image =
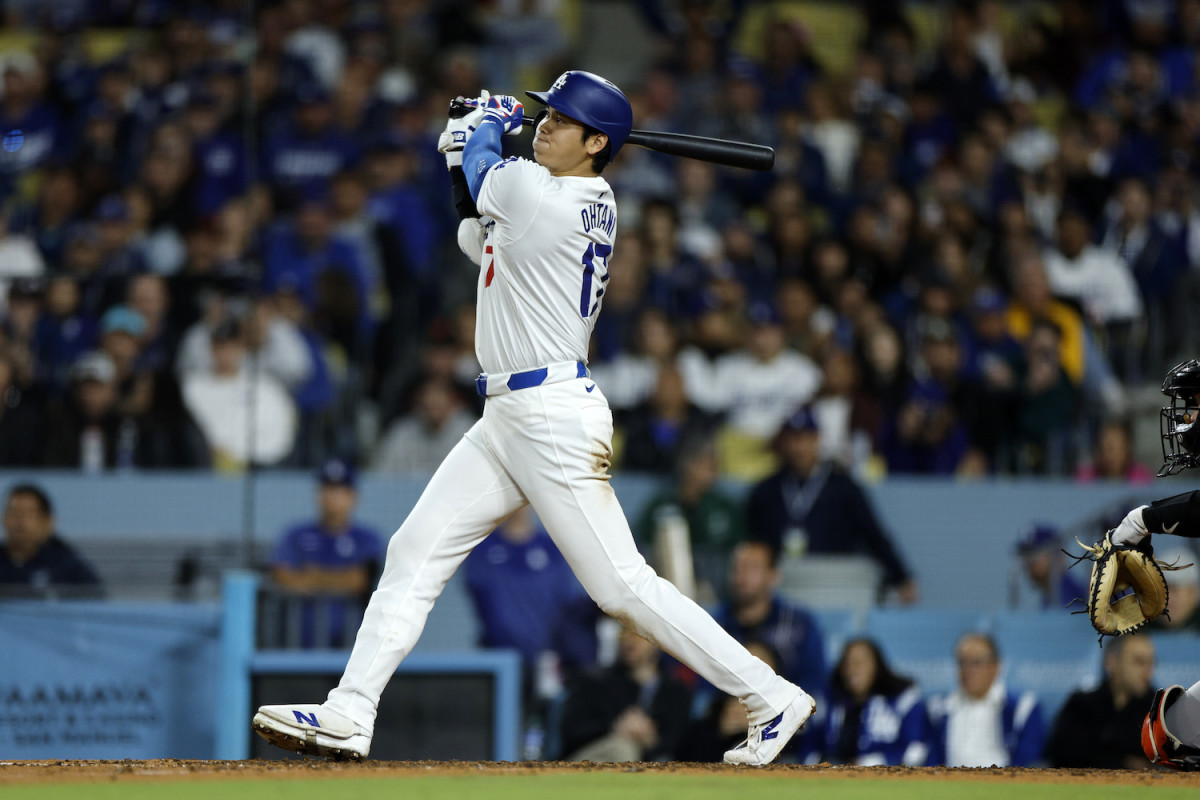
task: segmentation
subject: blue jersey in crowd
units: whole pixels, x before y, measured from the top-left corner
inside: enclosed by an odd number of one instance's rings
[[[382,538],[372,529],[353,523],[344,531],[336,535],[329,533],[316,522],[297,525],[287,530],[276,546],[271,559],[272,566],[299,569],[312,566],[329,569],[348,568],[382,563],[384,548]],[[345,625],[349,601],[334,599],[319,609],[316,601],[305,601],[302,607],[302,646],[309,647],[320,644],[316,640],[318,610],[327,614],[329,643],[342,643],[350,632]]]
[[[844,696],[834,695],[824,704],[818,703],[818,718],[814,727],[812,747],[824,762],[862,765],[919,766],[925,763],[929,748],[926,742],[928,723],[926,709],[918,686],[912,686],[894,696],[872,695],[860,706],[855,706]],[[854,736],[853,741],[846,741],[850,735]]]

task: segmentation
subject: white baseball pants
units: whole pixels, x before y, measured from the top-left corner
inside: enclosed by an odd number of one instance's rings
[[[608,480],[613,420],[605,397],[590,379],[582,378],[529,388],[488,399],[482,419],[469,431],[439,467],[406,520],[390,540],[384,570],[369,603],[340,685],[331,692],[326,705],[373,731],[379,697],[397,667],[415,645],[435,600],[466,555],[512,512],[529,502],[590,596],[603,611],[629,625],[723,691],[744,700],[753,725],[770,720],[794,700],[800,689],[777,675],[722,629],[703,609],[654,572],[637,549],[627,521]]]

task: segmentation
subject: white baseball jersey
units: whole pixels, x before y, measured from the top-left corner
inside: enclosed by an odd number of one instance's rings
[[[419,636],[433,603],[464,557],[510,514],[529,503],[587,591],[605,613],[622,620],[697,671],[718,689],[743,699],[753,724],[766,724],[801,695],[799,688],[782,678],[732,638],[705,611],[651,569],[636,546],[626,518],[608,480],[613,423],[607,399],[595,382],[570,369],[545,381],[488,397],[482,417],[442,462],[410,514],[390,541],[385,567],[369,603],[340,685],[330,693],[326,706],[369,731],[373,729],[381,692]],[[483,239],[478,290],[476,350],[482,369],[492,375],[536,370],[583,360],[604,293],[616,224],[615,204],[609,184],[599,177],[556,177],[532,161],[513,159],[492,165],[475,200],[479,211],[493,218]],[[478,223],[460,225],[459,243],[473,260],[479,246]]]
[[[588,343],[602,302],[616,227],[616,208],[610,185],[601,177],[556,177],[532,160],[511,158],[492,167],[484,178],[476,204],[479,212],[495,218],[485,234],[477,297],[476,354],[485,373],[527,371],[556,362],[587,361]]]

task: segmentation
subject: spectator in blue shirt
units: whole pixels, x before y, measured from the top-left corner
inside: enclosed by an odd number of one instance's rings
[[[271,186],[278,209],[289,209],[294,207],[298,199],[314,191],[327,191],[333,175],[357,164],[358,148],[353,140],[340,131],[333,123],[333,113],[330,96],[327,90],[315,83],[302,87],[296,94],[297,103],[291,123],[266,140],[263,151],[260,177]]]
[[[472,551],[464,562],[467,584],[481,624],[481,645],[490,648],[512,648],[520,652],[527,679],[534,678],[539,658],[548,651],[552,652],[564,673],[571,673],[594,665],[597,653],[596,623],[599,613],[548,534],[527,507],[514,514],[496,529],[481,546]]]
[[[263,287],[266,293],[274,294],[282,290],[293,290],[304,302],[316,325],[326,336],[342,346],[347,353],[355,354],[375,324],[370,312],[370,298],[373,288],[360,254],[352,245],[333,234],[331,211],[326,194],[319,193],[306,198],[293,219],[278,225],[268,233],[264,247]]]
[[[786,600],[777,593],[780,577],[778,566],[778,551],[764,541],[746,541],[738,544],[733,550],[730,562],[728,600],[713,612],[714,619],[739,642],[760,641],[770,646],[779,656],[779,674],[792,682],[805,687],[810,693],[823,690],[827,680],[823,635],[812,614],[802,607]]]
[[[853,764],[861,766],[919,766],[924,764],[928,748],[926,742],[927,715],[919,689],[912,679],[893,672],[876,643],[869,638],[853,638],[846,643],[831,676],[828,703],[818,709],[819,721],[814,734],[816,748],[822,760],[835,764]]]
[[[195,211],[200,218],[213,218],[225,203],[247,191],[247,169],[243,139],[235,133],[223,128],[218,98],[206,89],[192,94],[188,104],[185,123],[192,137],[192,150],[194,167],[193,186]]]
[[[297,596],[301,606],[301,647],[341,647],[350,641],[365,607],[364,601],[373,588],[384,553],[383,541],[376,531],[353,521],[358,498],[355,467],[346,460],[335,458],[324,462],[319,471],[318,520],[293,526],[283,534],[271,558],[271,577],[279,587]]]

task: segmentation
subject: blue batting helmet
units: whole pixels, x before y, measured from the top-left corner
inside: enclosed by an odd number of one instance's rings
[[[578,70],[570,70],[559,76],[547,92],[525,92],[533,99],[606,134],[611,145],[610,161],[614,158],[632,129],[632,109],[628,100],[615,84],[592,73]]]

